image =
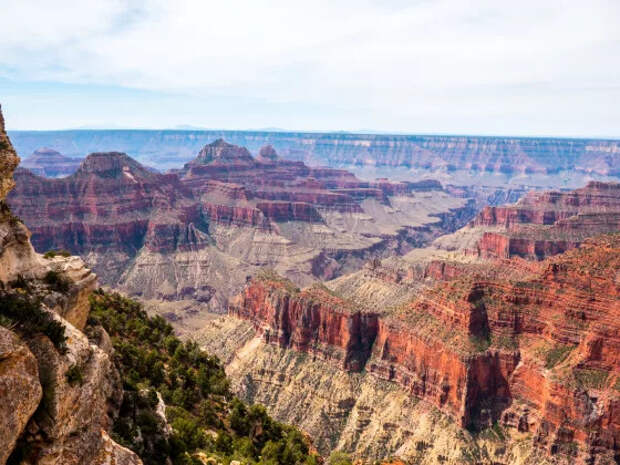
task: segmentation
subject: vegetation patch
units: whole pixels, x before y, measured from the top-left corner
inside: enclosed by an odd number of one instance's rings
[[[65,374],[68,383],[72,386],[74,386],[78,384],[81,385],[83,384],[83,371],[81,367],[76,364],[72,364],[69,368]]]
[[[276,283],[280,285],[287,291],[290,293],[295,294],[300,292],[300,290],[293,282],[288,279],[281,276],[272,269],[264,268],[257,272],[254,278],[260,281],[271,283]]]
[[[46,274],[42,280],[53,290],[60,293],[66,294],[69,290],[70,286],[70,282],[58,272],[53,270],[49,270]]]
[[[552,369],[567,358],[570,353],[575,347],[571,345],[559,344],[549,350],[545,355],[545,367],[548,369]]]
[[[69,251],[62,249],[58,250],[50,250],[44,253],[44,258],[49,259],[54,258],[57,256],[66,257],[64,258],[71,256],[71,254]]]
[[[195,342],[182,342],[173,333],[172,327],[160,316],[149,317],[139,303],[121,296],[97,291],[91,298],[91,311],[86,332],[95,335],[95,325],[102,325],[110,335],[115,349],[115,363],[122,377],[125,393],[120,415],[114,426],[113,436],[117,441],[138,453],[146,465],[162,464],[169,458],[174,465],[202,464],[194,455],[201,451],[223,464],[237,459],[244,464],[295,465],[316,465],[318,457],[310,452],[307,441],[297,429],[273,420],[260,405],[248,406],[232,395],[229,382],[218,359],[205,353]],[[158,402],[157,391],[161,394],[166,405],[167,422],[172,426],[172,435],[165,434],[165,424],[156,409]]]
[[[503,334],[492,334],[491,337],[491,342],[493,346],[501,349],[510,350],[517,350],[519,346],[518,341],[515,337],[509,335]]]
[[[604,389],[609,373],[607,371],[598,369],[574,369],[573,374],[579,386],[588,389]]]
[[[65,353],[67,349],[66,344],[65,327],[57,320],[53,316],[50,312],[46,311],[42,308],[40,300],[31,296],[26,293],[5,293],[0,293],[0,324],[11,329],[13,329],[22,334],[30,336],[37,334],[43,334],[49,338],[54,345],[61,353]]]

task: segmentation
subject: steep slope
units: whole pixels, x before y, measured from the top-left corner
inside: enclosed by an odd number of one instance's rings
[[[333,290],[360,305],[384,307],[404,304],[422,290],[440,280],[453,279],[458,276],[476,270],[498,278],[507,278],[517,262],[505,262],[505,258],[520,257],[530,260],[538,260],[577,247],[586,237],[620,230],[618,219],[620,196],[619,184],[591,182],[586,187],[570,191],[532,192],[516,203],[497,207],[487,206],[465,227],[436,239],[428,247],[415,249],[403,256],[371,261],[358,271],[325,283]],[[535,266],[521,261],[518,266],[523,269]]]
[[[206,354],[194,342],[183,343],[172,334],[172,327],[161,318],[149,318],[138,303],[118,295],[96,290],[96,278],[79,258],[63,252],[38,255],[30,243],[28,230],[5,204],[3,192],[0,202],[0,271],[0,439],[0,464],[41,465],[142,465],[141,456],[147,465],[203,465],[240,459],[247,463],[275,463],[285,465],[317,465],[321,460],[310,448],[310,441],[297,429],[274,421],[261,406],[247,406],[231,395],[228,381],[217,359]],[[96,189],[98,178],[115,179],[120,188],[119,173],[137,183],[148,176],[128,158],[97,155],[81,166],[81,174],[88,175],[88,189]],[[0,137],[4,144],[0,154],[0,166],[14,167],[18,159],[2,129]],[[11,168],[2,173],[0,185],[10,188]]]
[[[183,300],[193,299],[216,311],[225,309],[228,297],[241,289],[247,277],[263,266],[271,267],[302,285],[343,274],[360,267],[368,258],[407,251],[461,225],[473,215],[473,202],[447,194],[436,181],[393,183],[383,180],[372,182],[361,181],[347,171],[308,167],[302,163],[280,160],[271,148],[256,160],[244,149],[219,140],[204,147],[197,157],[180,171],[163,175],[148,170],[122,153],[97,153],[89,155],[74,175],[60,179],[44,179],[19,168],[16,173],[17,188],[8,201],[33,232],[32,242],[41,250],[62,249],[81,254],[106,283],[147,299]],[[184,315],[189,322],[195,317]]]
[[[9,200],[33,232],[33,242],[39,250],[66,249],[86,257],[95,270],[102,270],[107,283],[116,281],[139,250],[144,247],[155,250],[197,247],[206,237],[204,220],[194,201],[175,176],[160,175],[149,171],[127,156],[119,153],[95,153],[86,158],[76,173],[68,177],[60,179],[47,179],[36,176],[25,170],[17,169],[16,178],[19,187]]]
[[[258,276],[229,306],[229,316],[198,332],[200,341],[228,362],[227,370],[243,398],[264,402],[277,417],[297,423],[318,437],[317,442],[325,452],[339,447],[369,459],[393,454],[418,463],[463,463],[474,459],[483,464],[584,463],[613,463],[618,453],[617,401],[617,313],[620,309],[617,278],[620,239],[617,234],[592,240],[585,236],[619,230],[613,221],[620,196],[616,183],[594,183],[574,191],[530,194],[516,205],[485,209],[467,226],[403,256],[370,261],[360,270],[302,291],[270,273]],[[550,240],[547,229],[562,226],[568,217],[579,237],[569,252],[541,259],[534,254],[512,257],[478,253],[480,241],[489,233],[510,234],[517,228],[530,228],[534,241]],[[370,399],[386,399],[379,407]],[[508,225],[496,218],[511,218]]]
[[[558,192],[530,193],[513,205],[501,207],[487,207],[470,223],[471,227],[495,228],[499,231],[486,231],[475,247],[475,252],[483,257],[494,256],[502,258],[516,256],[539,258],[563,252],[575,247],[585,238],[595,235],[620,230],[620,183],[590,182],[586,187],[567,192]]]

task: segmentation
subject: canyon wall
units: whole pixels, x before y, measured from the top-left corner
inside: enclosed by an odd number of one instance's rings
[[[474,248],[473,252],[485,258],[493,257],[504,258],[515,256],[539,259],[567,251],[576,247],[586,238],[600,234],[620,231],[620,183],[604,183],[592,181],[582,188],[571,191],[531,192],[513,205],[485,207],[468,225],[472,228],[493,229],[485,232]]]
[[[400,308],[365,309],[322,288],[317,287],[300,291],[291,283],[272,275],[255,279],[229,306],[231,316],[249,321],[265,343],[307,354],[350,373],[360,372],[394,384],[413,399],[421,399],[452,419],[459,427],[480,432],[497,424],[506,429],[506,445],[511,448],[510,438],[529,433],[528,443],[533,452],[529,463],[536,463],[539,454],[562,463],[613,463],[618,454],[620,425],[616,410],[620,398],[615,387],[620,370],[617,364],[620,343],[617,319],[620,308],[615,274],[620,266],[620,238],[617,234],[586,241],[580,248],[536,264],[507,263],[504,277],[489,276],[479,267],[437,283]],[[239,371],[240,389],[251,398],[269,403],[282,392],[257,395],[268,372],[258,373],[247,366],[245,374]],[[251,357],[244,352],[231,359],[230,370],[241,370],[238,357]],[[332,424],[332,441],[338,442],[346,427],[335,432]],[[507,457],[499,457],[494,463],[514,463]],[[256,344],[252,350],[264,351]]]
[[[246,276],[254,273],[261,267],[271,267],[304,286],[320,278],[330,278],[361,266],[366,259],[395,252],[401,253],[461,226],[474,215],[474,201],[452,196],[436,181],[412,182],[362,181],[346,170],[307,167],[304,163],[281,160],[273,149],[264,149],[271,155],[254,158],[247,149],[218,140],[203,147],[195,159],[179,170],[165,174],[153,172],[123,153],[91,153],[72,176],[55,179],[40,177],[20,167],[16,172],[17,186],[7,201],[32,232],[32,243],[40,250],[65,250],[82,255],[104,283],[146,299],[179,300],[193,299],[216,311],[224,311],[228,297],[242,289]]]

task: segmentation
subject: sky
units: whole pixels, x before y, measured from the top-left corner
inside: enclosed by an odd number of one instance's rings
[[[216,129],[250,129],[273,128],[316,131],[350,131],[588,137],[620,137],[620,1],[616,0],[468,0],[302,1],[117,0],[95,1],[2,0],[2,25],[0,29],[0,98],[8,129],[125,128],[157,128],[200,127]]]

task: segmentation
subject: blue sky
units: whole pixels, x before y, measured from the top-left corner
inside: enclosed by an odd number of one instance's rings
[[[3,27],[0,31],[0,99],[9,129],[56,129],[85,127],[172,128],[183,125],[211,128],[246,129],[277,127],[296,130],[374,130],[386,132],[497,134],[620,137],[620,2],[613,0],[570,1],[566,0],[505,2],[492,0],[344,1],[174,1],[152,0],[64,1],[4,0]]]

